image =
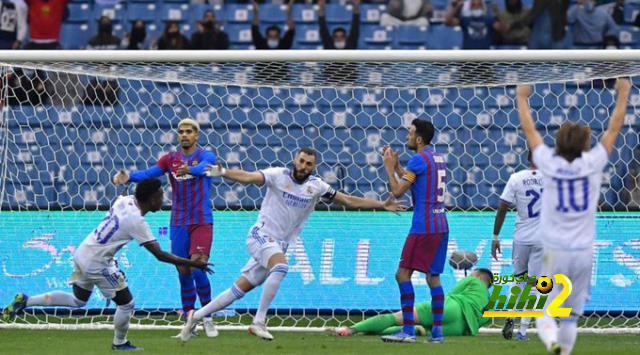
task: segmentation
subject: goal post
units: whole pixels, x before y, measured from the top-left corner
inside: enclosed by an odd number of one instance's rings
[[[445,198],[451,228],[449,250],[471,250],[478,255],[477,267],[485,267],[500,275],[511,274],[511,242],[516,217],[510,212],[501,233],[503,253],[499,261],[491,259],[490,250],[493,223],[500,194],[511,173],[527,167],[526,142],[520,129],[514,99],[515,85],[525,83],[535,85],[530,102],[536,124],[549,146],[563,121],[588,124],[598,138],[606,127],[616,99],[609,79],[625,76],[640,84],[640,51],[531,51],[248,51],[21,51],[0,53],[2,79],[0,129],[0,247],[1,251],[0,306],[9,303],[17,292],[37,294],[55,290],[71,291],[66,282],[72,270],[72,254],[122,190],[110,182],[118,169],[141,170],[154,165],[160,156],[177,148],[176,123],[192,116],[202,126],[198,144],[216,154],[229,167],[250,170],[289,165],[299,148],[310,146],[319,151],[317,174],[336,189],[367,198],[385,199],[388,189],[380,152],[386,144],[399,151],[402,164],[411,156],[405,146],[408,126],[413,118],[431,119],[435,126],[434,149],[446,156],[448,180]],[[400,309],[394,274],[411,218],[409,211],[398,216],[384,212],[351,211],[322,203],[311,217],[299,243],[287,252],[291,270],[273,304],[268,326],[278,329],[311,331],[332,325],[350,325],[366,316]],[[635,232],[640,224],[640,153],[638,145],[640,91],[634,84],[623,128],[605,172],[599,205],[591,297],[580,323],[581,332],[640,332],[640,282],[640,247]],[[266,189],[216,179],[211,190],[215,227],[212,257],[217,274],[210,276],[213,296],[232,285],[249,256],[245,249],[246,234],[256,218]],[[117,258],[135,298],[137,311],[131,328],[178,329],[180,301],[178,278],[173,267],[158,262],[148,253],[129,244]],[[86,310],[32,309],[0,327],[99,329],[111,327],[114,309],[96,289]],[[260,290],[256,290],[215,316],[221,329],[239,329],[248,324],[259,302]],[[145,216],[164,250],[169,250],[170,187],[164,178],[166,210]],[[465,275],[447,265],[441,280],[446,293]],[[415,274],[416,303],[429,300],[427,283]],[[497,331],[502,321],[495,319],[480,331]]]

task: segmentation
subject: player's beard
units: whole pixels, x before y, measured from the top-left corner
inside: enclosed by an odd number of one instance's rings
[[[294,179],[298,182],[304,182],[311,174],[310,172],[305,174],[301,172],[294,166],[293,175]]]
[[[410,139],[407,143],[407,146],[410,150],[415,151],[417,150],[417,145],[414,140],[413,143]]]
[[[180,142],[181,148],[185,150],[187,150],[191,148],[196,143],[193,143],[189,141],[183,141],[185,142]]]

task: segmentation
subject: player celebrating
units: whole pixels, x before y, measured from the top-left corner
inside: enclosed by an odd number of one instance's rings
[[[542,194],[542,177],[532,160],[531,150],[529,150],[528,159],[530,165],[528,169],[520,171],[511,175],[500,198],[501,202],[496,215],[494,226],[492,248],[492,256],[497,260],[497,252],[501,252],[500,247],[499,235],[509,207],[515,206],[517,212],[515,232],[513,239],[512,260],[515,278],[525,274],[539,276],[540,268],[542,261],[542,246],[537,236],[539,226],[540,204],[540,198]],[[526,336],[526,331],[532,317],[522,317],[518,333],[516,335],[516,340],[529,340]],[[505,339],[511,339],[513,335],[514,319],[507,316],[502,332]],[[531,289],[531,295],[536,289],[534,283]],[[509,291],[516,283],[509,283]]]
[[[172,188],[172,208],[170,228],[171,252],[177,256],[205,262],[209,259],[213,235],[213,221],[212,208],[209,195],[209,189],[212,182],[212,178],[205,176],[205,170],[207,166],[216,163],[216,158],[214,154],[197,146],[197,140],[199,136],[199,125],[195,120],[188,118],[180,121],[178,125],[178,136],[181,146],[181,151],[169,153],[161,157],[156,165],[147,170],[130,173],[123,170],[114,176],[115,185],[123,184],[129,181],[137,182],[148,178],[161,176],[168,172]],[[184,314],[195,308],[196,293],[203,307],[211,301],[211,287],[207,275],[199,269],[191,269],[185,266],[178,266],[182,306]],[[216,337],[218,333],[210,317],[206,317],[203,324],[207,337]]]
[[[433,124],[425,120],[414,119],[409,130],[407,147],[416,152],[411,158],[405,170],[400,167],[397,153],[387,148],[384,153],[384,164],[388,177],[392,195],[397,198],[403,195],[411,187],[414,210],[411,229],[403,248],[399,267],[396,273],[396,278],[400,289],[403,320],[403,330],[395,334],[381,337],[383,341],[394,342],[416,342],[414,327],[414,291],[411,279],[412,274],[416,270],[427,274],[427,282],[430,288],[432,300],[433,327],[429,342],[441,343],[445,340],[442,331],[443,307],[445,298],[439,275],[443,272],[446,256],[449,229],[446,217],[444,204],[446,185],[446,165],[443,157],[429,147],[435,131]],[[403,178],[397,181],[394,172]]]
[[[211,167],[211,175],[220,176],[244,184],[253,184],[267,187],[267,193],[263,201],[257,221],[253,226],[247,236],[247,246],[251,257],[233,286],[216,297],[210,304],[195,312],[190,312],[181,334],[183,341],[189,341],[190,333],[196,322],[204,316],[225,308],[258,286],[263,284],[263,290],[259,307],[252,324],[249,328],[250,333],[264,340],[273,340],[273,336],[268,331],[266,325],[266,313],[289,269],[285,254],[290,243],[295,243],[320,198],[354,209],[384,209],[395,212],[406,209],[400,202],[394,202],[390,198],[385,202],[369,200],[337,192],[322,180],[311,175],[316,166],[316,154],[313,149],[303,148],[294,159],[293,170],[282,168],[270,168],[254,172],[248,172],[240,170],[226,170],[219,165]]]
[[[585,304],[589,297],[593,260],[593,245],[595,238],[595,218],[604,168],[608,162],[609,156],[618,137],[626,111],[631,84],[628,79],[618,79],[616,85],[618,95],[608,128],[604,133],[599,144],[590,149],[591,135],[590,128],[574,123],[566,123],[557,131],[555,151],[544,144],[541,136],[536,130],[527,102],[532,90],[529,86],[519,86],[516,91],[518,110],[522,128],[533,153],[533,161],[544,176],[543,182],[544,190],[540,220],[540,237],[544,248],[541,275],[552,277],[557,274],[563,274],[569,278],[572,286],[572,292],[563,303],[562,307],[571,308],[570,316],[562,317],[559,329],[554,319],[547,314],[536,321],[538,333],[550,354],[571,354],[577,335],[577,319],[583,312]],[[557,279],[547,298],[554,299],[566,285],[561,286]]]
[[[105,297],[114,301],[117,307],[114,317],[115,334],[112,346],[112,350],[129,351],[141,350],[127,341],[127,333],[135,305],[124,275],[117,267],[114,256],[122,247],[134,239],[149,251],[160,261],[182,266],[195,268],[212,273],[206,262],[181,258],[164,251],[160,247],[143,216],[150,212],[157,212],[162,205],[164,196],[159,179],[148,179],[139,183],[135,190],[135,196],[119,197],[106,216],[94,231],[89,234],[74,253],[74,270],[68,282],[73,286],[73,294],[57,291],[30,297],[22,293],[18,294],[12,304],[3,310],[3,319],[5,323],[15,317],[16,313],[27,307],[41,306],[84,307],[92,294],[93,287],[97,286]]]
[[[489,301],[489,294],[487,290],[492,285],[493,275],[489,269],[480,268],[473,271],[471,275],[461,280],[449,293],[444,306],[446,310],[443,320],[443,335],[450,336],[476,335],[481,326],[491,321],[491,318],[483,318],[484,309]],[[392,314],[384,314],[369,318],[349,327],[327,328],[327,333],[338,336],[350,336],[360,333],[379,335],[391,335],[402,330],[403,318],[402,312],[396,312]],[[414,317],[415,323],[423,326],[416,326],[416,331],[425,331],[433,327],[433,316],[430,302],[425,302],[415,306]]]

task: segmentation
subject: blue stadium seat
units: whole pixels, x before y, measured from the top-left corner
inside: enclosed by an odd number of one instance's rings
[[[361,46],[368,46],[372,49],[383,49],[386,47],[390,46],[394,39],[393,27],[389,26],[388,27],[376,25],[361,25],[361,30],[359,41]]]
[[[110,206],[113,201],[118,194],[114,185],[102,185],[97,183],[93,184],[77,182],[73,181],[69,181],[64,183],[59,183],[56,188],[58,193],[58,202],[63,206],[73,206],[77,208],[95,209],[97,205]]]
[[[260,22],[264,24],[278,24],[283,25],[286,21],[286,15],[285,11],[286,9],[286,5],[274,4],[261,4],[260,7]]]
[[[301,25],[296,27],[295,38],[295,42],[302,44],[321,45],[321,40],[319,32],[319,29],[317,25]]]
[[[61,25],[60,39],[60,43],[63,49],[71,50],[76,49],[84,49],[90,40],[95,34],[91,29],[89,25],[85,24],[73,23],[65,23]]]
[[[314,9],[314,5],[300,4],[294,4],[292,12],[295,24],[317,24],[318,20],[318,12]]]
[[[470,207],[470,202],[468,198],[464,193],[463,187],[460,185],[456,185],[448,184],[445,196],[445,206],[450,207],[462,208],[466,208]]]
[[[20,184],[27,186],[36,181],[46,185],[49,185],[53,183],[53,175],[56,174],[56,170],[55,162],[44,162],[37,165],[33,163],[9,162],[7,164],[7,180],[17,185]]]
[[[163,21],[168,21],[189,22],[190,14],[189,8],[190,8],[188,4],[170,3],[164,3],[160,9],[160,19]]]
[[[176,125],[181,119],[186,118],[188,114],[188,110],[182,107],[160,106],[150,104],[148,107],[149,116],[152,117],[159,128],[170,129],[175,129],[174,125]]]
[[[252,5],[238,4],[227,4],[225,5],[227,12],[226,19],[228,23],[240,23],[249,25],[253,18],[253,12]],[[229,33],[231,35],[230,30]]]
[[[86,23],[92,21],[93,5],[89,3],[71,3],[67,5],[69,15],[65,20],[65,22],[70,23],[77,23],[75,22]]]
[[[427,27],[409,26],[400,26],[395,29],[396,45],[411,45],[426,46],[427,44],[428,34]]]
[[[27,186],[8,181],[5,185],[5,196],[2,201],[2,207],[8,207],[12,210],[20,208],[32,208],[36,207],[40,209],[48,209],[55,206],[56,195],[54,187],[51,185],[46,185],[36,180],[34,180]]]
[[[352,18],[352,13],[351,6],[348,7],[344,5],[334,4],[326,4],[326,18],[327,24],[331,24],[335,25],[339,24],[342,25],[350,25]]]
[[[484,88],[475,88],[471,89],[467,88],[463,88],[461,89],[449,89],[446,95],[447,100],[453,103],[454,107],[469,108],[475,107],[477,108],[485,106],[485,102],[488,96],[488,91]]]
[[[455,27],[455,28],[444,26],[432,26],[431,29],[432,34],[428,37],[434,39],[429,42],[429,49],[462,49],[462,33],[460,27]]]
[[[96,4],[93,9],[93,19],[97,21],[103,16],[107,16],[115,22],[123,21],[125,18],[125,13],[131,16],[131,5],[128,10],[123,4],[109,5],[104,5]]]
[[[632,2],[628,2],[630,3],[625,3],[624,10],[624,18],[625,22],[629,24],[633,24],[635,20],[635,19],[640,12],[640,4]]]
[[[250,25],[248,24],[229,24],[225,26],[224,30],[228,33],[230,42],[236,44],[252,45],[253,44],[252,40],[251,29]]]
[[[371,4],[360,4],[360,16],[361,24],[380,24],[380,18],[382,14],[386,13],[387,5]]]
[[[159,7],[154,3],[132,3],[128,5],[127,13],[127,17],[128,21],[132,22],[137,20],[141,20],[145,22],[156,22],[159,18],[158,13]]]

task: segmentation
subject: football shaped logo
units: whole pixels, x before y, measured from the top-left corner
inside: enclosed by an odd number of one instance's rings
[[[553,286],[553,282],[551,278],[547,276],[541,276],[537,281],[536,285],[536,289],[542,294],[547,294],[552,290]]]

